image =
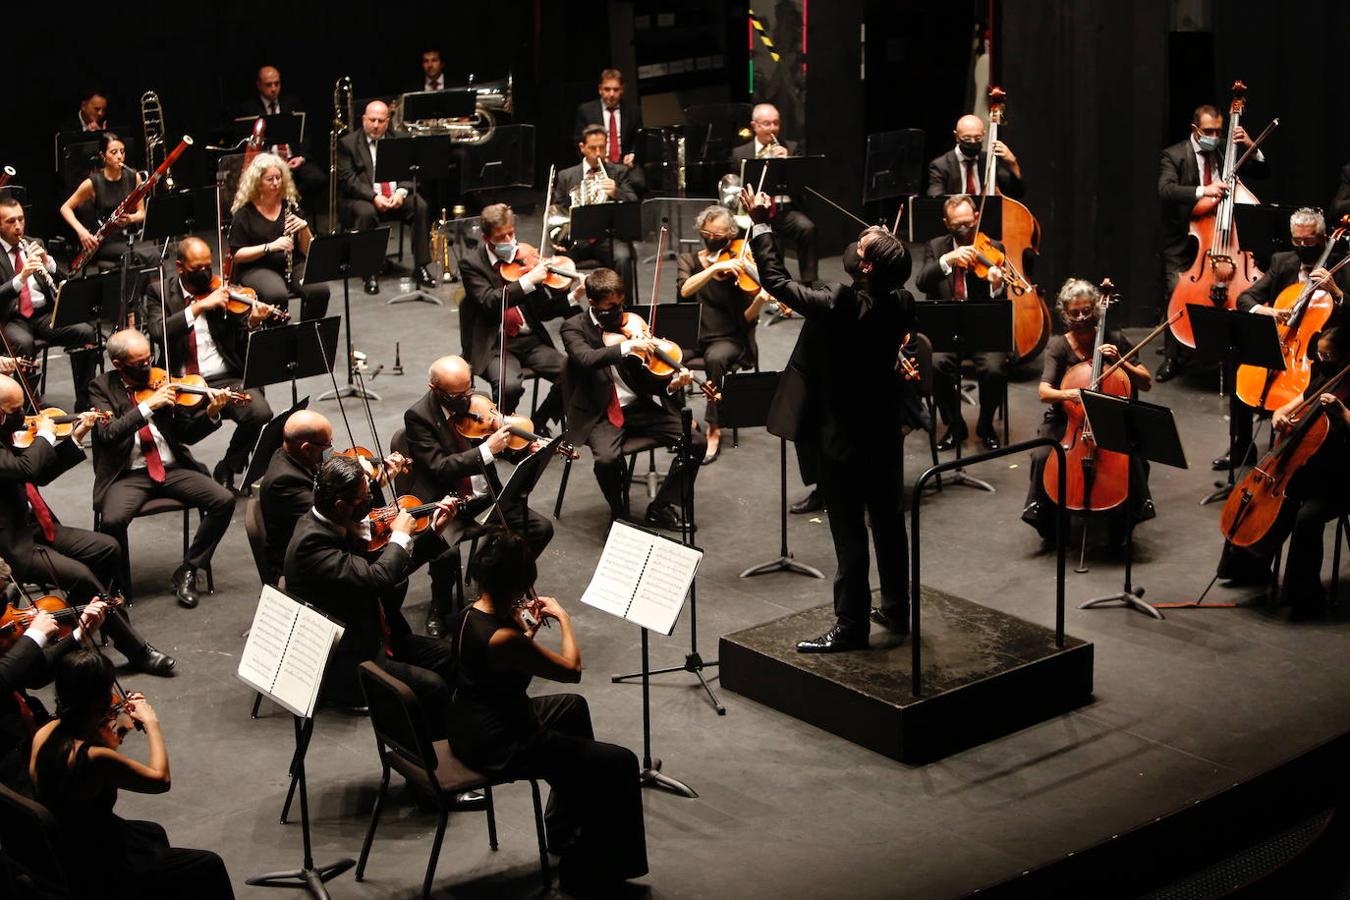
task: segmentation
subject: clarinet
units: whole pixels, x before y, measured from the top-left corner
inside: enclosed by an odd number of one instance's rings
[[[284,279],[288,292],[291,287],[293,269],[293,249],[289,249],[285,251],[285,272]],[[289,198],[283,198],[282,203],[282,212],[283,236],[287,236],[285,229],[286,217],[290,213],[292,204]],[[291,235],[292,241],[296,238]]]
[[[47,296],[49,303],[54,304],[57,296],[58,288],[44,264],[35,275],[41,284],[42,290]],[[21,238],[17,243],[24,253],[25,257],[30,256],[36,251],[42,250],[38,246]]]

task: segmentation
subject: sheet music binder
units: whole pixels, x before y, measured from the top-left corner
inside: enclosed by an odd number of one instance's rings
[[[329,657],[346,629],[309,605],[296,600],[270,585],[265,585],[262,590],[251,629],[236,674],[239,679],[297,716],[311,719],[315,709],[323,676]],[[297,631],[315,640],[297,641]],[[278,626],[285,635],[277,633]]]
[[[612,526],[599,562],[581,602],[653,631],[670,636],[703,557],[703,551],[616,520]]]

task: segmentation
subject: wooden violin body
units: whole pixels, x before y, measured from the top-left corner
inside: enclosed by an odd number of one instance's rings
[[[471,439],[484,439],[503,427],[509,430],[508,449],[518,451],[524,450],[536,442],[547,444],[548,440],[535,433],[533,421],[527,417],[515,414],[502,415],[494,402],[485,394],[475,393],[471,396],[468,410],[455,416],[452,423],[458,433],[463,437]],[[568,442],[560,442],[557,448],[559,455],[575,460],[580,458],[579,452]]]
[[[15,433],[12,439],[13,446],[20,449],[30,446],[37,435],[37,424],[41,418],[49,418],[55,427],[54,433],[58,439],[64,439],[72,433],[74,426],[80,419],[80,415],[70,415],[60,408],[50,407],[41,410],[38,414],[25,416],[25,424],[23,429]],[[108,422],[113,414],[106,411],[97,411],[99,421]]]
[[[58,634],[61,639],[68,636],[77,624],[84,607],[70,607],[60,598],[53,595],[48,595],[34,599],[31,606],[20,608],[11,604],[6,606],[0,618],[0,655],[6,653],[25,632],[39,612],[47,612],[56,619],[60,628]]]
[[[373,509],[369,515],[371,534],[369,546],[372,551],[381,549],[388,544],[392,534],[392,524],[400,513],[406,512],[415,519],[413,534],[420,534],[430,526],[432,516],[439,507],[440,503],[424,503],[413,495],[401,495],[391,505]],[[450,495],[452,504],[458,512],[458,505],[469,499],[458,495]]]
[[[538,265],[541,260],[540,251],[530,243],[518,242],[515,258],[510,262],[501,263],[499,270],[504,280],[514,282]],[[573,282],[579,278],[574,262],[568,256],[556,255],[544,260],[549,273],[543,282],[546,286],[560,290],[569,288]]]
[[[635,354],[649,373],[658,378],[669,378],[682,368],[683,350],[677,343],[654,335],[647,323],[640,315],[630,311],[625,312],[618,332],[604,331],[602,338],[606,346],[615,346],[627,340],[656,340],[658,349],[639,351]],[[694,383],[698,385],[708,399],[720,402],[720,390],[707,381],[694,376]]]
[[[134,391],[133,397],[137,404],[148,401],[164,383],[172,384],[176,391],[176,404],[185,407],[195,407],[215,394],[224,393],[231,403],[251,403],[252,397],[246,393],[223,388],[210,388],[202,376],[193,374],[181,376],[170,376],[166,370],[152,366],[147,387]]]

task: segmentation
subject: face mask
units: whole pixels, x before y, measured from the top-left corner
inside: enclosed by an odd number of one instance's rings
[[[119,370],[127,381],[134,385],[143,386],[148,385],[150,378],[151,367],[148,365],[139,367],[123,366],[118,366]]]
[[[1067,315],[1063,316],[1065,322],[1068,328],[1074,330],[1095,329],[1097,321],[1097,315],[1093,314],[1084,319],[1080,318],[1072,318]]]
[[[1219,145],[1219,138],[1215,136],[1205,135],[1198,135],[1196,141],[1201,150],[1205,152],[1212,152],[1218,149]]]
[[[962,155],[969,159],[974,159],[980,154],[982,147],[981,142],[975,141],[961,141],[957,144]]]
[[[725,237],[712,238],[704,237],[703,242],[706,250],[711,254],[716,254],[725,248],[729,244],[729,239]]]
[[[1294,251],[1297,255],[1301,263],[1305,265],[1315,265],[1319,260],[1323,251],[1323,245],[1319,244],[1310,246],[1295,246]]]
[[[25,416],[21,408],[12,413],[6,415],[0,422],[0,432],[7,434],[12,434],[22,428],[25,420]]]
[[[211,288],[213,277],[211,269],[206,269],[196,269],[184,271],[181,276],[183,283],[195,294],[207,293]]]
[[[843,267],[847,275],[855,282],[865,280],[866,276],[861,270],[862,261],[858,251],[858,244],[855,240],[844,248],[842,256]]]
[[[949,231],[959,244],[968,244],[972,242],[976,229],[974,224],[969,225],[957,226],[949,226]]]
[[[513,240],[508,242],[493,244],[493,249],[498,258],[505,262],[509,262],[513,261],[517,250],[517,242]]]
[[[330,445],[322,449],[320,456],[320,464],[325,463],[335,455],[336,451],[334,446]]]
[[[598,322],[603,330],[615,332],[619,330],[622,322],[623,312],[622,306],[617,306],[607,309],[594,309],[593,311]]]

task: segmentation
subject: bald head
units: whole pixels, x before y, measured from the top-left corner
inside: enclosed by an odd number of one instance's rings
[[[467,362],[459,356],[449,355],[435,360],[430,367],[428,375],[429,387],[444,394],[457,394],[469,391],[472,387],[472,372]]]
[[[985,123],[980,117],[972,114],[967,114],[958,119],[953,134],[957,142],[983,142],[985,135]]]
[[[283,432],[283,445],[286,452],[294,459],[300,462],[311,471],[317,470],[323,459],[324,452],[332,446],[333,427],[324,415],[310,410],[299,410],[287,419]]]
[[[270,101],[278,98],[280,92],[281,78],[278,68],[270,66],[263,66],[257,71],[256,86],[260,96]]]
[[[7,415],[14,413],[22,408],[24,399],[22,387],[13,378],[0,374],[0,413]]]
[[[362,119],[362,126],[368,138],[375,139],[382,138],[388,129],[390,117],[388,106],[383,101],[375,100],[369,103],[364,111]]]

